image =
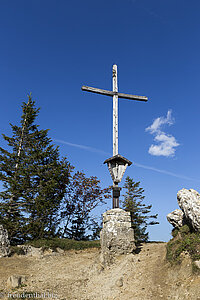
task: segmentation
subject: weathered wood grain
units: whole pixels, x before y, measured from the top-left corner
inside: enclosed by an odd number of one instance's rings
[[[113,96],[113,156],[117,155],[118,153],[118,90],[117,73],[117,65],[113,65],[113,73],[112,78],[113,76],[113,92],[115,93]]]
[[[132,100],[143,101],[147,102],[148,98],[145,96],[132,95],[123,93],[115,92],[101,89],[87,86],[82,86],[82,90],[90,92],[104,95],[111,96],[117,95],[119,97],[117,98],[122,98]]]

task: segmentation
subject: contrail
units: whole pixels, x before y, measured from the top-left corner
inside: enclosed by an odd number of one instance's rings
[[[172,172],[167,171],[158,169],[154,167],[144,165],[136,163],[135,161],[134,164],[134,165],[141,168],[150,170],[154,171],[168,175],[179,178],[187,180],[191,180],[193,181],[200,182],[200,180],[198,179],[193,178],[178,174],[176,174]]]
[[[200,182],[200,180],[198,179],[193,178],[178,174],[164,170],[158,169],[154,167],[141,164],[134,162],[133,164],[138,167],[141,168],[153,171],[171,176],[182,179],[198,182]],[[63,140],[55,139],[51,139],[54,141],[63,144],[81,149],[83,149],[87,151],[98,153],[100,154],[107,155],[111,156],[111,153],[106,152],[102,150],[88,146],[77,144],[71,143]]]
[[[106,155],[111,155],[111,154],[102,150],[98,149],[88,146],[77,144],[72,143],[57,139],[53,139],[53,141],[63,144],[64,144],[74,147],[86,150],[87,151],[98,153]]]

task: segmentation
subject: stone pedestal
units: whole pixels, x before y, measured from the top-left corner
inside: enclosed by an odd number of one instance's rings
[[[131,219],[130,212],[127,212],[120,208],[116,208],[108,211],[103,214],[103,228],[100,233],[101,249],[101,259],[103,263],[107,264],[112,263],[114,257],[118,255],[129,254],[133,252],[136,248],[134,240],[134,231],[131,227]]]
[[[0,257],[8,256],[10,252],[10,243],[8,239],[8,233],[6,229],[5,230],[1,224],[0,226]]]

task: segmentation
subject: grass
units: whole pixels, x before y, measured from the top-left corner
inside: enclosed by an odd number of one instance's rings
[[[56,252],[56,248],[60,248],[66,251],[66,250],[70,250],[72,249],[77,250],[81,250],[91,248],[100,248],[100,241],[97,240],[93,241],[78,241],[70,239],[64,238],[51,238],[47,239],[39,239],[31,241],[26,242],[24,245],[30,245],[34,247],[38,248],[42,247],[43,250],[50,248]],[[20,254],[24,254],[23,250],[19,247],[15,246],[11,246],[11,256],[15,253]]]
[[[192,261],[200,260],[200,232],[191,232],[189,226],[185,225],[179,229],[174,229],[172,233],[173,238],[168,242],[167,247],[167,252],[166,257],[168,261],[172,264],[177,264],[181,263],[181,254],[185,252],[189,253],[190,256]],[[195,272],[200,271],[193,263],[193,271]]]
[[[78,241],[70,239],[63,238],[52,238],[50,239],[41,239],[35,240],[25,243],[25,245],[30,245],[34,247],[39,247],[50,248],[54,250],[59,247],[60,248],[64,250],[69,250],[73,249],[76,250],[80,250],[90,248],[95,248],[95,247],[99,248],[100,246],[100,242],[98,241]]]

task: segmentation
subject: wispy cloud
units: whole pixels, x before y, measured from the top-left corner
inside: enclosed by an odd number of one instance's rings
[[[150,126],[145,129],[145,131],[149,132],[150,134],[155,135],[154,140],[155,141],[160,144],[152,144],[148,150],[149,154],[156,156],[167,156],[165,157],[173,156],[175,153],[176,147],[180,145],[176,141],[175,137],[162,131],[161,127],[166,124],[170,126],[170,125],[174,124],[174,120],[172,117],[172,111],[168,110],[166,118],[164,117],[160,117],[156,118]]]
[[[98,149],[88,146],[77,144],[73,143],[58,139],[54,139],[53,137],[53,141],[63,144],[74,147],[86,150],[87,151],[98,153],[103,154],[109,155],[111,154],[102,150]]]
[[[165,124],[172,125],[174,123],[174,119],[172,117],[172,111],[170,110],[168,110],[166,119],[165,117],[159,117],[154,120],[151,126],[147,127],[146,130],[146,131],[150,131],[150,133],[157,133],[159,131],[160,133],[161,126]]]

